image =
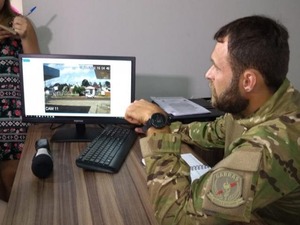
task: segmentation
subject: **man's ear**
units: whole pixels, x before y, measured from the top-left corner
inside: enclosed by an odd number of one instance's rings
[[[252,91],[255,87],[258,81],[258,71],[254,69],[248,69],[246,70],[245,70],[242,76],[242,86],[243,90],[247,93]]]

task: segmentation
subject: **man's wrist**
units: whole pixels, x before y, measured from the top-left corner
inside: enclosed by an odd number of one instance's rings
[[[152,127],[155,129],[161,130],[162,129],[170,124],[169,116],[164,114],[165,113],[158,112],[157,113],[153,113],[150,118],[146,121],[142,129],[144,133],[148,133],[148,129]]]

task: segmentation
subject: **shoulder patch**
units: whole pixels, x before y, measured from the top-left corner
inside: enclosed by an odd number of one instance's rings
[[[238,174],[234,172],[227,170],[223,170],[213,174],[212,179],[212,186],[210,191],[207,195],[207,196],[215,205],[228,208],[231,208],[239,206],[244,203],[245,203],[245,200],[241,197],[242,195],[242,177]]]

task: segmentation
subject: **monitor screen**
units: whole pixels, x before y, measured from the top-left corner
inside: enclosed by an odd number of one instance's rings
[[[61,129],[52,137],[52,141],[90,141],[98,135],[101,130],[89,128],[85,124],[118,124],[126,123],[124,117],[127,106],[135,99],[135,57],[127,56],[112,56],[78,55],[32,54],[19,54],[22,97],[22,118],[24,122],[37,123],[68,124],[75,124],[74,129],[66,131]]]

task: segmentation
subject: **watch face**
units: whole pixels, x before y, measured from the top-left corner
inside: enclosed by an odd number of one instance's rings
[[[166,126],[167,124],[167,119],[163,114],[159,113],[156,113],[152,115],[151,118],[151,123],[153,127],[158,128],[162,128]]]

